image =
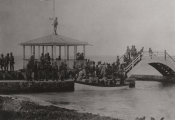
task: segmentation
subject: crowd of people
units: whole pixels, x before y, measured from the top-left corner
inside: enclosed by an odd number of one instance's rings
[[[111,63],[102,62],[100,61],[96,63],[95,61],[87,60],[82,64],[80,65],[76,65],[78,64],[74,63],[73,69],[68,68],[66,62],[62,62],[58,67],[58,65],[57,61],[51,60],[49,53],[44,54],[42,53],[39,60],[35,60],[34,56],[31,56],[29,61],[27,65],[26,74],[28,80],[33,80],[31,79],[40,80],[46,80],[50,79],[55,80],[62,80],[70,78],[74,79],[78,81],[82,81],[85,80],[86,82],[93,83],[97,83],[107,85],[111,85],[115,84],[118,80],[120,80],[120,84],[124,84],[124,81],[127,77],[127,73],[124,69],[132,60],[133,59],[138,56],[139,52],[143,52],[143,47],[142,50],[138,52],[134,45],[132,48],[127,47],[127,51],[123,58],[123,60],[121,63],[121,59],[118,55],[115,62]],[[81,60],[85,58],[84,57],[83,53],[77,53],[77,60]],[[106,81],[109,80],[111,81]]]
[[[112,63],[103,63],[100,61],[96,63],[93,61],[88,60],[84,66],[82,67],[79,66],[79,69],[78,67],[74,69],[78,69],[75,71],[79,71],[75,74],[77,75],[76,78],[77,81],[81,81],[91,83],[95,83],[99,84],[110,85],[110,86],[116,84],[117,81],[120,80],[120,84],[124,84],[124,81],[127,77],[127,73],[124,69],[127,65],[131,63],[131,61],[137,57],[142,51],[143,53],[143,48],[139,51],[137,51],[136,47],[133,45],[130,50],[129,46],[127,47],[127,51],[124,56],[122,61],[120,57],[118,55],[116,61]]]
[[[5,54],[7,55],[1,54],[0,59],[0,70],[3,71],[14,71],[14,63],[15,65],[13,53],[12,52],[10,53]]]
[[[120,62],[118,61],[114,63],[110,64],[111,63],[104,63],[100,62],[96,63],[93,61],[89,61],[89,60],[87,61],[85,66],[81,68],[76,68],[78,72],[77,72],[76,76],[76,80],[79,81],[97,84],[102,84],[106,86],[109,85],[107,86],[115,85],[117,81],[117,78],[119,78],[121,79],[120,84],[124,84],[124,79],[127,77],[125,72],[121,69]]]
[[[79,53],[79,51],[76,55],[76,59],[79,60],[84,60],[84,53]]]
[[[39,61],[35,60],[35,59],[33,55],[31,56],[29,61],[27,65],[26,72],[27,81],[28,80],[50,80],[48,79],[57,80],[62,80],[66,79],[70,76],[68,70],[67,64],[63,62],[61,64],[58,68],[58,66],[56,61],[52,61],[50,56],[49,53],[44,54],[42,53]]]

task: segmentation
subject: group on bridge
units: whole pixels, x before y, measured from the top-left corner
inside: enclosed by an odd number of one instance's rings
[[[125,54],[124,55],[123,59],[124,63],[124,67],[126,67],[137,57],[139,56],[137,55],[142,55],[143,49],[145,48],[143,48],[139,51],[138,52],[135,46],[135,45],[132,45],[130,50],[129,46],[127,46],[127,49]]]

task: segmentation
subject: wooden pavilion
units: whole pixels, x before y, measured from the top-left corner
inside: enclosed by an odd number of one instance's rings
[[[30,50],[29,51],[30,56],[34,55],[35,60],[39,60],[41,55],[41,53],[50,53],[52,61],[56,61],[58,65],[58,67],[61,63],[62,62],[66,62],[69,67],[72,68],[75,63],[76,62],[83,63],[86,61],[84,60],[86,59],[81,60],[77,60],[77,48],[78,46],[82,46],[83,47],[82,51],[85,59],[85,56],[85,49],[86,45],[90,45],[86,42],[85,42],[74,39],[60,35],[56,35],[52,34],[50,35],[46,35],[48,36],[41,37],[31,40],[21,43],[19,44],[23,46],[23,68],[27,67],[26,66],[26,64],[29,59],[26,55],[26,49],[28,46]],[[73,59],[70,59],[70,55],[69,55],[71,46],[72,48],[73,46]],[[57,59],[57,52],[58,50],[59,55],[61,59]],[[48,51],[49,47],[51,49],[50,52]],[[59,48],[59,50],[56,49]],[[63,47],[63,52],[62,50]],[[36,52],[37,50],[37,54]],[[37,48],[39,49],[36,49]],[[65,55],[62,55],[63,54]]]

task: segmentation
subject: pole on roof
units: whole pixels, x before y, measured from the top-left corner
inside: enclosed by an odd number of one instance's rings
[[[53,0],[53,20],[55,17],[55,0]]]

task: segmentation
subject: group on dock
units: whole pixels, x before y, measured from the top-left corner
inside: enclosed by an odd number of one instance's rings
[[[121,59],[118,55],[116,61],[112,63],[103,63],[100,61],[96,63],[97,62],[93,61],[87,60],[86,64],[83,66],[75,66],[76,80],[79,82],[91,83],[96,84],[100,84],[106,86],[112,86],[118,84],[122,85],[125,84],[125,80],[127,77],[127,73],[124,69],[126,66],[130,64],[132,60],[136,58],[137,56],[143,52],[143,48],[139,51],[138,52],[134,45],[133,47],[132,45],[131,51],[128,46],[127,49],[127,51],[124,56],[123,58],[123,62],[121,62]]]
[[[14,71],[14,63],[15,65],[14,58],[12,51],[11,53],[7,53],[5,57],[4,54],[1,54],[0,59],[0,70],[3,71]]]
[[[46,81],[50,79],[55,80],[61,80],[68,79],[70,76],[68,70],[67,63],[66,65],[63,61],[59,67],[58,66],[56,62],[56,61],[51,60],[51,58],[49,54],[49,53],[44,54],[42,53],[39,61],[35,60],[35,59],[33,55],[31,56],[29,61],[27,65],[26,72],[27,81],[28,80],[46,80]]]

